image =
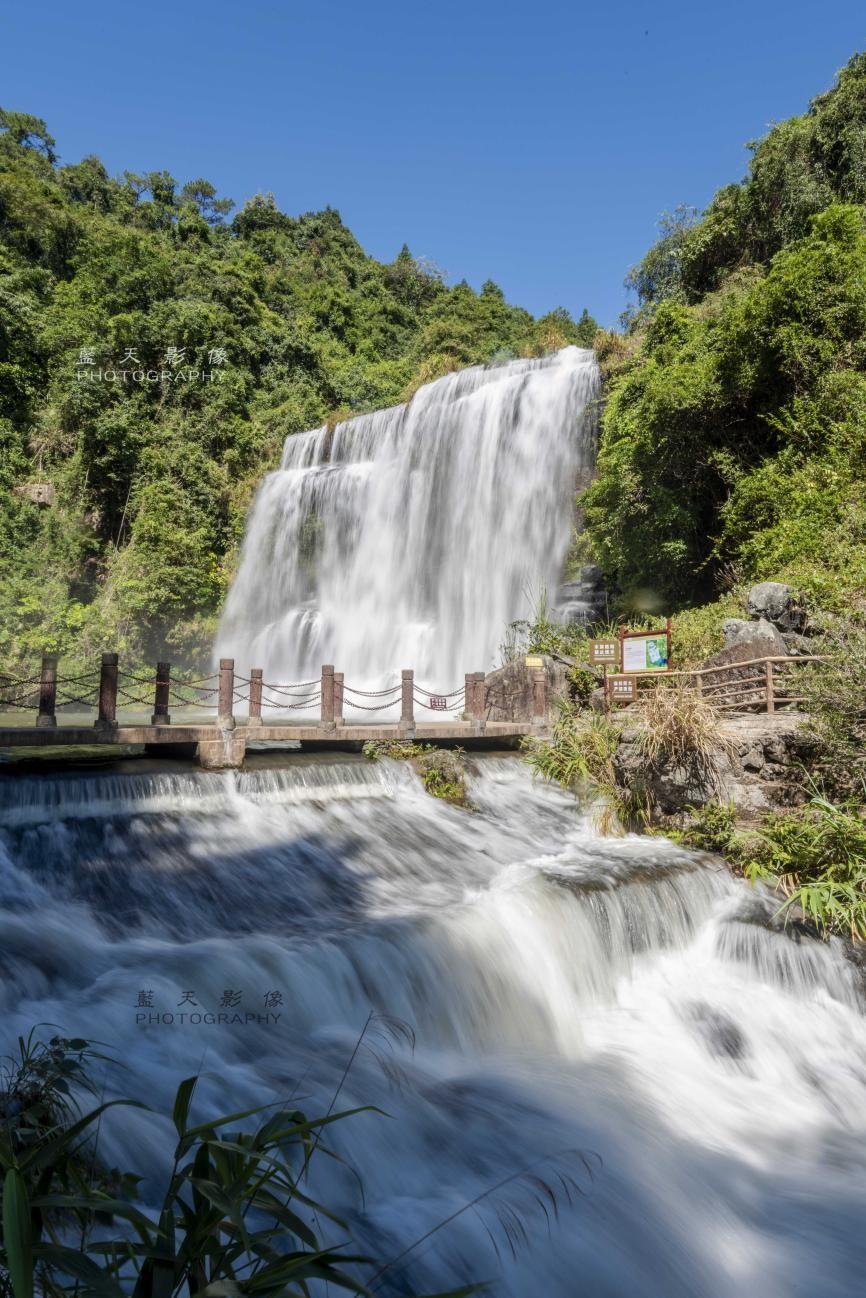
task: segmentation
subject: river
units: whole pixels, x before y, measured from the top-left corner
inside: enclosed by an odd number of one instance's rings
[[[223,775],[129,762],[111,771],[5,776],[0,782],[0,949],[3,953],[2,1048],[40,1021],[111,1045],[119,1061],[105,1079],[110,1090],[140,1096],[164,1116],[180,1077],[204,1069],[199,1111],[223,1111],[294,1093],[309,1113],[324,1112],[361,1033],[365,1032],[339,1101],[380,1107],[332,1127],[332,1142],[359,1176],[321,1160],[314,1188],[349,1220],[361,1248],[385,1260],[514,1172],[532,1168],[556,1192],[559,1214],[548,1222],[526,1182],[511,1182],[453,1220],[389,1273],[382,1295],[432,1291],[469,1279],[490,1279],[502,1298],[789,1298],[847,1298],[861,1291],[866,1255],[866,1034],[859,977],[840,946],[796,941],[761,924],[769,906],[713,859],[689,853],[661,838],[601,837],[573,797],[534,781],[518,756],[482,756],[470,763],[471,813],[429,798],[408,765],[345,756],[317,759],[294,754]],[[103,1158],[154,1178],[172,1138],[167,1118],[128,1109],[111,1115],[101,1134]]]

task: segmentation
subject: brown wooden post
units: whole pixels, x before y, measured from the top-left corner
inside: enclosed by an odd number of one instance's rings
[[[334,672],[334,695],[335,725],[343,725],[344,684],[344,673],[340,672]]]
[[[161,662],[156,665],[156,676],[154,710],[151,720],[152,725],[170,724],[169,705],[170,675],[171,667],[170,663]]]
[[[401,677],[401,714],[399,726],[399,733],[407,737],[414,737],[415,731],[414,704],[414,671],[410,669],[403,669]]]
[[[230,658],[221,658],[219,664],[218,695],[218,710],[217,723],[220,728],[226,730],[234,729],[235,721],[233,713],[234,691],[234,660]]]
[[[253,726],[260,726],[262,722],[261,710],[262,704],[263,669],[252,668],[250,672],[249,691],[249,702],[248,725]]]
[[[542,669],[535,669],[532,674],[533,696],[533,725],[542,725],[546,724],[546,672]]]
[[[768,713],[773,713],[775,709],[774,684],[773,675],[773,661],[767,660],[765,664],[766,676],[766,709]]]
[[[320,724],[323,729],[335,729],[335,703],[334,670],[333,665],[323,665],[321,669],[321,703]]]
[[[39,711],[36,723],[37,727],[56,727],[57,723],[55,713],[56,701],[57,668],[58,656],[45,654],[42,658],[39,703]]]
[[[117,726],[116,711],[118,680],[118,663],[119,659],[117,653],[103,653],[101,662],[98,709],[98,717],[94,728],[101,729],[113,729]]]

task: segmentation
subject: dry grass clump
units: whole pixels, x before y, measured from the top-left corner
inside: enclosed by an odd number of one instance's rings
[[[644,761],[649,769],[656,770],[663,766],[684,771],[694,783],[705,788],[714,788],[718,781],[718,760],[720,755],[731,753],[731,741],[722,734],[720,713],[704,698],[682,681],[674,683],[660,683],[640,701],[643,724],[637,742]]]

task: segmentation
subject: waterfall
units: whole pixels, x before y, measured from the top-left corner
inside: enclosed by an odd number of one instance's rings
[[[111,1045],[123,1066],[108,1070],[106,1091],[143,1098],[159,1114],[168,1115],[178,1079],[203,1070],[195,1112],[223,1113],[297,1094],[309,1115],[326,1112],[370,1011],[403,1019],[416,1036],[387,1038],[375,1020],[342,1085],[339,1107],[376,1106],[329,1129],[328,1143],[344,1161],[316,1160],[309,1189],[346,1220],[358,1250],[387,1259],[511,1174],[529,1166],[560,1189],[559,1172],[576,1177],[582,1193],[558,1200],[558,1219],[514,1184],[455,1219],[390,1274],[376,1293],[395,1298],[491,1279],[493,1298],[732,1298],[761,1293],[773,1298],[848,1298],[862,1287],[866,1198],[866,1040],[861,972],[837,943],[798,942],[764,923],[777,906],[711,859],[659,838],[600,838],[573,798],[533,780],[520,758],[479,756],[470,763],[471,814],[428,797],[410,766],[343,755],[288,756],[218,775],[176,767],[0,777],[0,1054],[39,1023]],[[170,1119],[134,1109],[110,1110],[101,1121],[100,1157],[146,1176],[139,1194],[149,1204],[173,1139]],[[251,1021],[208,1023],[226,989],[236,989]],[[527,1239],[512,1256],[501,1226],[509,1210],[527,1225]],[[278,1021],[261,1022],[256,1013],[271,990],[283,996]],[[185,993],[194,992],[200,1017],[178,1018]],[[151,994],[156,1022],[136,1005],[141,988]]]
[[[449,689],[461,683],[465,672],[492,667],[508,623],[530,613],[534,600],[559,582],[570,538],[577,473],[594,459],[594,434],[591,403],[599,383],[594,353],[569,346],[554,356],[460,370],[421,388],[408,403],[286,439],[281,468],[265,477],[252,508],[238,572],[226,604],[215,652],[235,659],[240,670],[263,666],[267,680],[289,682],[316,678],[323,662],[333,662],[355,685],[376,687],[409,666],[427,687]]]

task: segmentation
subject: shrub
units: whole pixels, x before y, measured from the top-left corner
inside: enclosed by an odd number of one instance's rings
[[[433,796],[460,806],[466,806],[465,771],[462,750],[451,751],[442,749],[425,752],[417,764],[426,791]]]

